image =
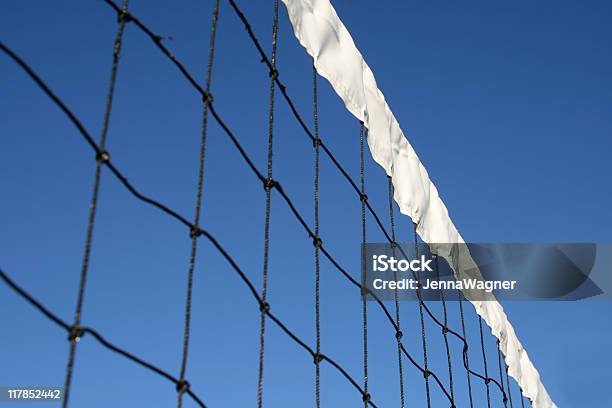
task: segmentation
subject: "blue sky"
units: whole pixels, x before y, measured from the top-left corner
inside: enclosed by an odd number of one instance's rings
[[[612,242],[610,152],[612,148],[611,5],[606,1],[472,2],[365,2],[353,0],[333,2],[372,69],[396,117],[427,168],[463,237],[472,242]],[[65,117],[11,61],[0,57],[2,87],[0,102],[0,267],[65,320],[71,320],[75,304],[94,164],[91,151]],[[83,320],[117,344],[177,375],[179,371],[189,239],[184,227],[129,195],[109,174],[104,173]],[[127,25],[108,145],[114,163],[143,191],[191,218],[193,213],[201,110],[201,99],[141,32]],[[101,2],[5,1],[0,14],[0,38],[30,63],[96,136],[100,133],[116,23],[115,14]],[[212,248],[202,241],[195,277],[192,340],[187,378],[210,407],[256,404],[257,382],[258,307],[236,275]],[[610,407],[606,376],[612,360],[606,351],[612,339],[609,302],[517,303],[503,305],[554,400],[562,407]],[[229,251],[258,286],[262,267],[264,192],[219,127],[213,123],[210,128],[204,187],[203,224]],[[227,3],[222,1],[212,90],[217,108],[261,170],[265,169],[267,128],[267,71]],[[67,336],[8,290],[0,285],[0,318],[4,328],[0,341],[0,386],[62,385],[68,348]],[[270,286],[269,299],[275,313],[310,344],[314,343],[314,265],[312,244],[276,194],[272,206]],[[78,351],[71,406],[173,406],[176,397],[173,385],[100,347],[93,339],[83,338]],[[158,33],[174,37],[167,44],[200,81],[204,78],[212,2],[135,1],[131,11]],[[322,351],[342,363],[355,378],[361,378],[361,325],[358,293],[325,261],[322,265]],[[358,277],[361,208],[350,188],[326,158],[321,161],[321,233],[327,248]],[[264,399],[267,407],[314,405],[314,369],[310,357],[271,324],[268,329]],[[274,174],[312,224],[313,148],[281,99],[277,102]],[[370,306],[371,394],[380,407],[399,405],[394,336],[380,312]],[[358,175],[358,126],[326,83],[320,82],[320,124],[322,137],[355,179]],[[285,10],[281,5],[278,64],[283,79],[303,116],[310,119],[312,102],[311,63],[292,35]],[[322,367],[322,401],[327,407],[360,403],[360,396],[329,366]],[[366,166],[368,196],[378,213],[387,221],[386,178],[369,157]],[[269,49],[272,6],[240,1],[258,36]],[[407,350],[420,359],[418,305],[401,304]],[[442,337],[437,328],[428,326],[432,366],[446,381]],[[423,379],[414,368],[406,368],[406,393],[413,406],[423,406]],[[460,365],[461,343],[452,343],[458,407],[466,405],[466,384]],[[481,372],[475,315],[470,313],[467,321],[473,368]],[[412,236],[408,219],[398,221],[398,236],[405,242]],[[378,243],[384,238],[369,219],[367,240]],[[488,337],[490,371],[497,373],[493,338]],[[483,405],[484,385],[473,382],[478,407]],[[443,396],[434,386],[433,406],[447,406]],[[457,304],[450,304],[451,325],[458,325]],[[495,407],[502,403],[494,390]]]

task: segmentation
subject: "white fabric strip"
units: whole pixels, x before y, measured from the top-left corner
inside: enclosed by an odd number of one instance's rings
[[[449,217],[448,212],[427,172],[403,133],[377,85],[374,75],[357,48],[350,34],[339,18],[329,0],[282,0],[286,7],[296,37],[313,59],[317,72],[328,80],[349,111],[368,128],[368,144],[374,160],[391,176],[395,191],[394,198],[403,214],[407,215],[418,225],[417,232],[425,243],[465,243]],[[542,383],[539,375],[517,337],[501,306],[494,297],[487,301],[476,301],[466,293],[466,297],[491,329],[492,334],[498,338],[511,376],[515,379],[534,408],[547,408],[556,407]],[[454,269],[456,278],[462,277],[471,266],[475,266],[466,246],[452,253],[440,253]]]

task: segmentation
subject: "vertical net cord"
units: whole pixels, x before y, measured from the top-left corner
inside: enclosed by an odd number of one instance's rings
[[[483,361],[484,365],[485,381],[486,391],[487,403],[487,407],[489,408],[491,407],[490,396],[490,392],[489,385],[490,381],[488,373],[488,369],[486,356],[485,349],[484,339],[482,323],[482,318],[478,315],[479,321],[479,325],[481,345]]]
[[[443,289],[440,289],[440,296],[442,304],[443,310],[443,318],[444,326],[442,331],[446,350],[448,366],[449,376],[449,384],[451,399],[451,407],[454,408],[455,406],[454,394],[452,365],[450,349],[448,339],[448,321],[447,310],[444,293]],[[437,255],[434,255],[434,261],[436,273],[436,277],[438,281],[440,281],[439,260]]]
[[[200,144],[198,177],[194,221],[190,234],[191,242],[191,249],[188,267],[188,277],[184,323],[184,329],[183,346],[179,382],[177,385],[178,396],[177,407],[182,408],[182,403],[183,395],[190,385],[185,379],[186,369],[188,357],[190,332],[193,280],[197,251],[197,244],[200,233],[200,224],[202,201],[204,171],[206,147],[208,115],[210,105],[212,98],[208,97],[204,101]],[[219,0],[215,0],[212,18],[208,62],[206,76],[206,93],[210,96],[210,91],[214,58],[215,42],[216,32],[219,10]]]
[[[496,343],[498,362],[500,381],[501,388],[503,396],[503,401],[504,407],[508,408],[507,407],[507,397],[505,393],[504,386],[504,380],[502,366],[502,361],[500,347],[500,343],[497,339]]]
[[[278,11],[279,5],[278,0],[274,0],[274,15],[272,35],[272,48],[270,61],[273,67],[270,73],[269,112],[267,168],[267,178],[265,186],[266,200],[264,238],[264,249],[263,264],[260,321],[260,339],[257,404],[259,408],[263,407],[263,384],[265,341],[265,326],[266,314],[269,309],[267,301],[267,288],[269,248],[270,213],[271,203],[271,191],[274,185],[272,169],[273,141],[274,105],[275,81],[277,75],[276,66],[277,37],[278,29]]]
[[[417,294],[419,301],[419,309],[422,340],[424,363],[424,371],[423,373],[425,382],[427,406],[429,408],[431,407],[431,403],[429,381],[429,377],[430,373],[428,369],[428,365],[427,348],[425,326],[424,316],[423,309],[423,299],[421,290],[420,275],[420,271],[418,270],[416,271],[417,279]],[[415,257],[418,258],[419,256],[418,242],[417,231],[417,224],[413,222],[413,231],[415,250]]]
[[[359,142],[360,144],[360,170],[361,192],[361,213],[362,235],[362,276],[365,276],[365,262],[366,226],[366,209],[365,211],[367,197],[365,193],[365,180],[364,157],[364,136],[367,137],[363,122],[360,122]],[[363,329],[363,362],[364,384],[364,393],[363,397],[364,407],[367,408],[370,398],[368,383],[368,341],[367,318],[367,307],[365,282],[363,280],[361,289],[362,303]]]
[[[401,330],[400,317],[400,308],[398,290],[396,287],[394,293],[394,298],[396,317],[396,322],[397,330],[396,334],[398,355],[399,382],[400,390],[400,398],[401,408],[405,408],[404,380],[403,373],[402,352],[401,345],[401,341],[403,334]],[[395,259],[395,249],[397,245],[395,231],[395,226],[393,204],[393,189],[392,178],[388,177],[389,208],[392,244],[392,255]],[[397,272],[394,268],[393,275],[394,280],[397,281]]]
[[[320,349],[320,268],[319,249],[320,245],[319,230],[319,157],[320,153],[319,144],[318,104],[317,83],[317,71],[313,64],[313,113],[315,137],[314,145],[315,151],[314,199],[314,216],[315,248],[315,318],[316,334],[315,377],[315,395],[316,407],[320,408]]]
[[[463,356],[465,363],[466,374],[467,378],[468,392],[470,404],[470,408],[474,407],[473,403],[473,399],[472,392],[470,371],[469,364],[469,360],[467,344],[467,338],[466,334],[464,314],[463,305],[463,296],[462,292],[458,290],[459,302],[460,317],[461,321],[462,335],[466,342],[463,352]]]
[[[510,404],[510,407],[513,408],[513,403],[511,390],[509,377],[508,368],[508,367],[504,360],[504,364],[506,377],[507,393]]]
[[[122,11],[120,15],[113,50],[113,59],[109,86],[107,95],[100,142],[98,146],[100,154],[98,154],[96,165],[92,196],[89,209],[88,222],[80,278],[78,294],[74,317],[74,322],[69,336],[70,346],[64,386],[64,396],[62,406],[66,408],[68,404],[73,373],[74,364],[76,356],[76,346],[83,332],[80,327],[83,304],[93,236],[96,212],[101,179],[102,165],[110,158],[105,149],[115,87],[125,24],[128,20],[127,16],[128,0],[124,0],[122,6]]]

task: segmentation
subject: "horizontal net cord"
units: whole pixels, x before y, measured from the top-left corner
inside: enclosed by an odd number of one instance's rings
[[[515,357],[518,353],[518,361],[515,360],[510,368],[514,370],[512,375],[518,383],[527,386],[529,390],[528,395],[536,399],[539,406],[548,407],[555,407],[539,378],[539,374],[529,359],[526,353],[522,353],[523,348],[516,336],[513,328],[501,306],[496,300],[492,299],[490,307],[480,302],[472,303],[478,315],[483,317],[491,329],[493,335],[500,340],[504,338],[504,347],[502,351],[506,357],[510,349]],[[250,26],[249,22],[239,8],[234,0],[228,0],[245,26],[249,36],[262,57],[262,61],[270,67],[269,62]],[[312,139],[312,134],[301,117],[287,93],[285,87],[278,78],[278,72],[275,71],[276,81],[292,112],[308,136]],[[358,188],[348,174],[331,154],[325,145],[322,146],[324,150],[357,193],[359,193]],[[315,3],[283,0],[289,12],[291,18],[290,4],[300,3],[302,7],[309,8],[316,7]],[[327,2],[321,2],[321,6],[325,9],[324,3],[332,9],[331,18],[344,30],[346,29],[333,10],[332,6]],[[384,229],[380,219],[368,204],[368,208],[374,217],[377,223],[389,241],[389,236]],[[505,398],[505,394],[502,385],[492,378],[486,378],[489,382],[493,382]],[[373,157],[388,172],[387,168],[381,164],[380,158],[372,150]],[[347,105],[348,110],[360,120],[364,119]],[[326,19],[315,12],[314,16],[324,20]],[[432,313],[425,307],[428,315],[433,318]],[[406,211],[401,208],[402,214],[411,215]],[[315,55],[303,44],[311,56]],[[454,336],[460,338],[457,333],[450,331]],[[483,376],[477,374],[476,377],[486,380]],[[436,324],[441,325],[439,321],[434,318]],[[526,374],[521,374],[522,369],[526,370]],[[458,240],[462,240],[457,231]],[[437,190],[432,185],[433,189],[437,195]],[[296,37],[300,38],[296,30]],[[420,229],[421,236],[424,230]],[[441,206],[446,210],[442,202]],[[424,171],[424,166],[420,169]],[[419,228],[423,227],[419,223]]]
[[[196,82],[186,69],[161,42],[162,37],[156,35],[133,16],[126,16],[152,39],[158,47],[177,67],[181,72],[203,97],[205,101],[211,97]],[[156,207],[192,229],[193,225],[181,215],[157,201],[143,195],[137,191],[109,160],[105,163],[111,171],[134,196]],[[90,145],[98,154],[102,154],[76,117],[55,97],[41,81],[34,78],[41,88],[53,99],[75,124]],[[450,401],[451,397],[435,374],[424,370],[407,352],[402,345],[402,350],[412,364],[422,372],[432,376]],[[338,269],[356,286],[361,286],[344,270],[339,265],[323,247],[322,252],[332,263]],[[302,225],[310,231],[304,221],[279,185],[275,185],[277,189],[285,199]],[[379,218],[370,205],[366,202],[367,207],[374,217],[377,223],[387,238],[391,241],[389,236]],[[230,131],[220,118],[211,103],[210,108],[214,118],[226,132]],[[252,170],[262,179],[261,173],[255,167],[245,154],[243,149],[237,144],[238,148],[241,152]],[[348,175],[326,147],[321,143],[322,147],[330,157],[336,166],[352,181]],[[375,299],[382,309],[392,325],[395,327],[393,319],[381,300]],[[488,380],[495,383],[501,391],[501,385],[494,379],[485,377],[469,369],[473,375],[485,381]],[[451,329],[447,328],[449,332],[464,342],[464,355],[467,351],[467,342],[457,333]],[[424,308],[428,314],[440,327],[445,327],[441,323],[424,304]],[[110,1],[106,0],[107,4],[111,5],[117,12],[121,13],[120,9]],[[21,66],[31,74],[31,69]]]
[[[239,272],[252,293],[260,304],[264,305],[262,301],[254,287],[227,253],[207,231],[198,229],[185,218],[160,202],[142,194],[130,184],[127,178],[114,166],[109,158],[104,163],[116,177],[136,198],[157,208],[168,215],[174,218],[189,228],[190,232],[200,235],[205,235],[230,263],[235,270]],[[96,153],[101,154],[99,149],[87,131],[78,119],[25,62],[0,41],[0,49],[25,70],[28,74],[68,117]],[[344,270],[331,256],[321,243],[320,250],[342,273],[352,283],[361,290],[361,285]],[[362,395],[366,395],[361,388],[339,364],[326,356],[323,358],[340,371],[359,391]],[[269,313],[267,315],[292,338],[314,355],[312,349],[294,335],[277,319]],[[289,204],[291,209],[298,217],[303,226],[310,230],[278,183],[275,187]],[[402,350],[412,364],[425,374],[425,371],[408,353],[402,344]],[[377,303],[382,307],[390,321],[395,326],[393,319],[382,302],[377,298]],[[442,383],[434,373],[430,373],[446,395],[450,398]],[[222,127],[228,131],[234,142],[238,143],[234,136],[220,119],[217,119]],[[262,181],[266,180],[250,161],[252,168]],[[215,114],[212,104],[209,105],[214,117],[219,118]],[[374,403],[370,400],[370,405],[376,407]],[[244,153],[241,146],[240,150]]]
[[[274,69],[275,74],[275,81],[289,106],[291,111],[309,138],[315,143],[315,137],[303,120],[287,91],[287,87],[280,79],[280,74],[277,69]],[[249,37],[258,51],[264,63],[272,70],[272,66],[253,31],[249,22],[234,0],[229,0],[237,15],[244,25]],[[356,192],[358,199],[363,199],[360,189],[341,164],[318,136],[317,141],[328,157]],[[388,242],[395,245],[396,243],[389,233],[376,212],[368,202],[366,197],[365,203],[368,210],[373,217],[380,230],[384,235]],[[423,303],[424,309],[432,320],[442,328],[446,326],[436,318],[424,302]],[[468,347],[464,337],[457,332],[447,327],[448,332],[463,342],[465,347]],[[401,247],[397,247],[403,256],[408,257]],[[501,390],[501,384],[491,378],[491,381],[494,381]],[[482,379],[486,378],[475,374]],[[423,300],[419,299],[420,303]]]
[[[255,36],[246,18],[234,1],[230,0],[231,5],[244,23],[248,33],[262,56],[262,60],[270,67],[270,73],[297,119],[313,142],[315,138],[302,119],[286,91],[286,87],[279,79],[279,73],[272,65]],[[202,96],[204,100],[208,100],[212,97],[199,86],[185,67],[161,42],[162,37],[153,33],[150,29],[134,16],[130,14],[130,20],[134,22],[174,64],[184,76]],[[367,196],[362,195],[359,188],[320,138],[317,138],[319,145],[353,187],[361,200],[365,199],[366,207],[389,242],[394,243],[378,215],[367,200]],[[253,163],[230,130],[215,111],[212,103],[210,103],[211,113],[218,123],[230,137],[251,170],[255,173],[262,183],[266,183],[266,179]],[[308,232],[310,237],[314,239],[314,235],[276,180],[274,186],[283,197],[298,220]],[[419,297],[419,301],[428,315],[440,328],[445,329],[444,325],[433,314],[424,302]],[[503,394],[503,390],[501,384],[493,378],[488,378],[476,372],[470,370],[477,378],[494,383]],[[464,338],[457,332],[447,327],[446,330],[464,343],[464,354],[467,353],[468,345]],[[392,324],[395,326],[393,319],[384,304],[376,298],[377,301]],[[440,381],[433,373],[429,372],[443,389],[450,402],[451,397],[449,392],[445,390]],[[330,254],[326,251],[321,252],[338,268],[338,263],[332,260]],[[115,11],[119,12],[118,7],[110,0],[105,0]],[[410,357],[410,361],[422,372],[427,372]],[[404,250],[399,247],[400,252],[406,257]],[[344,270],[343,275],[350,278]]]
[[[84,326],[79,328],[81,337],[84,334],[89,334],[95,338],[102,346],[161,376],[178,386],[181,382],[177,378],[153,364],[146,361],[123,349],[107,340],[98,332],[93,328]],[[72,335],[74,327],[69,325],[52,312],[17,284],[0,268],[0,279],[11,289],[30,304],[51,321],[65,330],[70,335]],[[185,392],[202,408],[207,407],[194,391],[189,388]]]
[[[393,180],[396,191],[395,200],[400,207],[400,212],[410,217],[418,226],[419,235],[428,243],[465,243],[450,218],[448,211],[415,151],[408,141],[377,84],[373,73],[355,44],[350,33],[339,17],[329,0],[283,0],[296,38],[309,55],[315,59],[315,65],[321,74],[326,78],[349,112],[366,125],[372,136],[369,146],[373,158]],[[491,333],[501,342],[500,348],[509,367],[509,374],[514,377],[537,408],[551,408],[555,406],[542,382],[539,374],[519,340],[514,329],[502,307],[492,294],[487,302],[471,301],[476,313],[483,318],[491,329]],[[465,264],[453,269],[457,279],[473,266],[473,260],[467,250],[463,254],[449,253],[442,254],[453,267],[461,257]]]
[[[192,234],[199,236],[205,236],[230,264],[239,275],[257,301],[260,307],[266,310],[266,316],[276,323],[278,327],[303,348],[310,353],[313,358],[318,355],[308,345],[286,327],[281,320],[271,313],[266,303],[262,300],[254,286],[238,266],[229,254],[209,232],[190,223],[187,219],[158,201],[143,195],[130,184],[127,178],[111,163],[110,158],[103,162],[124,186],[138,199],[153,206],[187,226]],[[50,89],[26,63],[16,54],[0,41],[0,49],[24,69],[27,73],[60,108],[68,117],[95,152],[99,152],[98,145],[88,142],[93,139],[78,119],[72,112]],[[341,365],[328,356],[318,354],[319,361],[327,361],[341,373],[359,392],[364,397],[365,393],[358,384]],[[54,316],[49,312],[44,313],[44,307],[30,296],[24,296],[28,300],[47,316],[64,328],[69,327],[58,318]],[[174,381],[174,377],[161,370],[157,369],[151,365],[152,370]],[[210,102],[210,111],[223,127],[229,131],[223,122],[216,115]],[[128,353],[124,355],[134,361],[139,362],[143,365],[147,364]],[[7,283],[11,282],[3,272],[2,277]],[[321,245],[320,249],[322,253],[329,255]],[[370,400],[369,405],[376,408],[376,404]],[[16,291],[23,296],[24,291]],[[283,198],[289,199],[283,192]],[[262,173],[256,172],[264,179]],[[122,354],[126,353],[117,348]],[[180,380],[176,380],[177,385]],[[15,290],[14,286],[9,284]]]
[[[185,67],[161,42],[162,37],[155,34],[131,14],[127,16],[110,0],[105,0],[116,12],[128,19],[144,32],[155,44],[166,57],[170,59],[183,75],[202,96],[204,102],[209,104],[210,111],[216,121],[224,130],[232,140],[249,167],[264,184],[267,180],[258,169],[257,169],[231,131],[214,109],[212,98],[193,78]],[[17,61],[47,94],[73,122],[90,145],[98,155],[102,154],[83,126],[75,116],[23,62],[13,53],[8,51],[6,47],[2,46],[3,50]],[[187,219],[158,201],[152,199],[140,193],[131,185],[126,177],[121,174],[110,160],[104,161],[111,171],[132,194],[139,199],[152,205],[189,227],[191,231],[195,231],[194,227]],[[308,226],[278,182],[274,182],[274,187],[281,195],[287,203],[293,213],[312,238],[315,236]],[[426,370],[417,363],[402,345],[402,351],[413,365],[425,375],[432,376],[450,402],[451,396],[435,373]],[[356,281],[340,266],[326,249],[321,244],[321,251],[330,262],[352,283],[357,287],[361,288],[360,284]],[[383,311],[390,323],[397,331],[394,320],[386,307],[374,294],[370,292]],[[373,215],[377,223],[387,238],[391,241],[388,233],[377,215],[366,200],[366,206]],[[501,386],[494,378],[488,378],[470,370],[473,375],[483,380],[493,382],[501,390]],[[464,354],[467,353],[467,342],[454,330],[447,328],[448,332],[462,340],[464,344]],[[421,303],[428,314],[440,327],[444,328],[443,324],[434,316],[424,303]],[[345,172],[334,157],[330,156],[333,162]],[[321,143],[322,148],[327,152],[326,147]],[[361,199],[365,198],[359,193]]]

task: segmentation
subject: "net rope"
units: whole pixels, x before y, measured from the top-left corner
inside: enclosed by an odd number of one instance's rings
[[[271,64],[245,15],[234,0],[228,0],[239,19],[243,23],[248,35],[259,54],[263,63],[265,63],[271,70]],[[292,99],[289,95],[285,85],[280,79],[280,73],[276,76],[275,81],[290,109],[290,110],[308,137],[314,142],[314,135],[308,127],[297,109]],[[346,170],[326,145],[323,140],[319,137],[319,145],[323,151],[351,186],[361,201],[362,197],[360,189]],[[379,228],[389,243],[393,242],[390,235],[384,226],[380,218],[367,200],[365,206]],[[471,374],[485,382],[493,383],[503,395],[503,391],[500,383],[495,379],[479,374],[468,368]],[[433,321],[437,325],[441,328],[444,327],[443,323],[437,318],[433,314],[424,302],[419,298],[420,306]],[[459,334],[455,331],[449,328],[447,332],[463,342],[464,346],[464,354],[467,353],[468,345],[464,337]],[[428,372],[427,376],[431,376],[440,385],[442,390],[450,402],[451,398],[449,392],[443,387],[440,381],[434,373]],[[373,296],[386,315],[388,320],[395,326],[393,319],[384,305],[374,296]],[[425,370],[409,357],[409,359],[425,376]],[[400,245],[398,248],[403,256],[407,257]],[[331,261],[337,269],[341,269],[337,263]]]
[[[265,210],[264,243],[262,282],[260,317],[259,360],[257,402],[258,408],[263,407],[263,393],[264,369],[265,347],[265,334],[266,312],[269,308],[267,300],[270,236],[271,198],[271,192],[274,185],[273,174],[273,141],[274,119],[274,102],[275,86],[274,79],[277,74],[276,67],[277,38],[278,30],[278,0],[274,0],[274,11],[272,35],[271,67],[270,74],[269,99],[268,135],[267,158],[267,177],[264,185],[266,197]]]
[[[274,17],[272,51],[270,58],[263,51],[246,18],[234,0],[229,0],[230,5],[244,25],[251,40],[269,69],[270,83],[270,105],[267,178],[259,171],[230,129],[215,110],[210,89],[216,27],[220,2],[215,0],[211,29],[208,69],[204,89],[200,86],[185,67],[163,44],[164,37],[157,35],[139,20],[128,12],[128,0],[120,7],[110,0],[104,2],[117,12],[118,20],[110,82],[100,143],[96,143],[75,115],[19,56],[1,42],[0,49],[23,69],[55,104],[66,114],[96,154],[96,174],[90,210],[76,312],[73,325],[68,325],[15,283],[4,271],[0,270],[0,276],[7,285],[52,321],[68,332],[71,348],[66,373],[64,407],[67,407],[77,342],[85,334],[89,334],[103,346],[160,375],[174,383],[178,392],[178,406],[181,407],[183,394],[187,394],[200,406],[205,406],[201,399],[194,393],[185,378],[188,352],[191,312],[191,296],[198,238],[204,236],[227,261],[244,282],[257,302],[261,311],[260,356],[258,383],[258,407],[263,406],[263,375],[265,319],[269,318],[285,333],[312,356],[316,366],[316,405],[320,407],[320,363],[326,361],[353,385],[361,395],[365,406],[375,406],[369,391],[368,375],[367,312],[366,295],[371,296],[381,309],[392,326],[397,339],[401,407],[405,405],[403,381],[402,354],[424,375],[428,406],[431,406],[429,380],[430,376],[454,407],[453,377],[448,333],[463,342],[463,359],[467,377],[471,407],[473,407],[470,375],[482,379],[486,386],[489,407],[489,383],[493,382],[501,392],[504,403],[507,399],[500,368],[500,382],[488,376],[481,320],[481,341],[485,371],[484,376],[470,370],[462,304],[460,301],[462,335],[448,327],[446,304],[442,298],[444,315],[442,322],[428,309],[418,289],[424,366],[417,363],[407,351],[402,342],[398,299],[395,297],[396,315],[395,319],[381,300],[351,276],[325,248],[319,235],[318,199],[319,156],[322,150],[357,193],[361,203],[362,241],[365,245],[366,210],[371,216],[396,251],[396,244],[392,202],[390,202],[391,236],[387,231],[365,195],[364,142],[367,132],[361,123],[360,130],[360,166],[361,188],[359,188],[319,136],[318,122],[316,70],[313,70],[314,106],[314,134],[310,131],[297,110],[276,70],[276,48],[278,24],[278,0],[274,0]],[[101,172],[104,165],[135,198],[157,208],[186,226],[192,238],[192,249],[189,260],[183,348],[180,374],[178,378],[108,341],[93,328],[81,327],[81,314],[91,247]],[[193,222],[156,200],[140,193],[111,161],[105,146],[124,28],[129,21],[152,40],[157,47],[176,67],[202,97],[203,117],[195,216]],[[221,127],[266,190],[266,220],[265,225],[263,283],[261,295],[223,246],[206,230],[200,228],[207,123],[209,113]],[[313,241],[315,249],[315,298],[316,346],[312,349],[271,312],[267,299],[267,272],[269,245],[269,215],[272,190],[276,190]],[[362,388],[339,363],[321,353],[319,295],[319,257],[321,253],[352,284],[360,289],[363,300],[364,380]],[[313,143],[315,150],[315,187],[314,192],[315,224],[314,231],[309,227],[279,182],[272,178],[272,143],[274,111],[274,93],[277,86],[292,113]],[[449,389],[447,389],[436,374],[428,370],[427,349],[424,319],[425,315],[442,328],[447,353],[449,372]],[[508,376],[506,371],[506,390],[510,391]],[[418,244],[415,231],[415,248],[418,255]]]
[[[195,212],[193,226],[190,232],[191,244],[191,248],[188,266],[188,280],[184,321],[184,328],[183,347],[179,380],[177,385],[178,397],[177,407],[182,408],[183,396],[186,390],[189,386],[189,382],[185,380],[188,356],[190,332],[193,283],[193,278],[196,261],[198,237],[200,229],[200,224],[202,203],[203,185],[207,135],[209,105],[212,100],[211,96],[204,101],[200,145],[196,194]],[[214,59],[215,43],[217,24],[219,12],[219,0],[215,0],[212,16],[211,27],[208,62],[206,73],[205,88],[206,92],[211,95],[210,91],[212,79],[212,71]]]
[[[90,204],[82,263],[78,289],[78,295],[75,310],[73,324],[69,334],[70,345],[64,385],[64,396],[62,404],[64,408],[68,406],[76,355],[77,345],[82,334],[80,326],[91,253],[92,247],[94,227],[104,161],[108,160],[109,156],[105,149],[117,76],[124,30],[127,20],[128,0],[124,0],[118,16],[118,24],[114,44],[110,80],[107,94],[101,135],[98,149],[92,195]]]
[[[423,373],[425,384],[427,407],[431,408],[431,400],[429,380],[431,373],[428,368],[427,340],[423,308],[424,308],[424,303],[422,299],[422,292],[420,280],[420,271],[417,270],[416,274],[417,288],[417,294],[419,301],[419,313],[421,332],[423,356],[424,368]],[[415,257],[419,258],[419,252],[417,230],[417,225],[413,222],[413,234],[415,253]],[[452,404],[452,398],[447,392],[450,401]]]
[[[487,402],[487,407],[490,408],[491,404],[489,384],[490,383],[488,373],[488,367],[485,348],[484,337],[483,333],[482,320],[479,315],[478,323],[479,321],[480,342],[483,361],[484,371],[486,379],[485,382]]]
[[[365,266],[366,262],[365,258],[366,232],[366,215],[365,204],[367,201],[367,196],[365,193],[364,144],[364,135],[367,137],[363,123],[360,123],[359,138],[360,171],[361,191],[361,218],[362,246],[361,250],[362,256],[362,274],[365,273]],[[364,407],[367,407],[370,397],[369,391],[368,364],[368,338],[366,286],[362,283],[361,295],[362,299],[363,338],[363,365],[364,387],[364,393],[363,397]]]
[[[452,365],[451,352],[448,339],[448,320],[446,303],[443,289],[440,289],[440,297],[442,305],[443,311],[443,316],[444,326],[442,332],[444,339],[445,347],[447,358],[448,369],[449,375],[449,386],[450,390],[452,407],[456,406],[455,405],[455,401],[453,383],[453,372]],[[434,256],[434,266],[436,273],[436,277],[439,282],[440,280],[439,261],[438,256]]]
[[[318,112],[317,71],[313,64],[313,118],[315,134],[314,148],[315,152],[314,159],[315,164],[314,187],[314,219],[315,243],[314,247],[315,261],[315,334],[316,338],[315,373],[315,399],[316,407],[320,408],[320,376],[321,336],[320,313],[320,263],[319,244],[320,240],[319,235],[319,166],[320,158],[319,141],[318,137],[319,133]]]
[[[463,356],[464,360],[464,365],[465,369],[468,388],[468,393],[470,405],[470,408],[474,407],[472,391],[471,380],[469,365],[469,361],[468,350],[464,348]],[[462,332],[463,337],[467,340],[467,335],[466,333],[465,322],[463,304],[463,300],[464,298],[462,293],[458,290],[458,295],[459,299],[458,301],[460,313],[460,317]]]
[[[400,395],[400,404],[401,408],[405,407],[404,379],[401,344],[401,340],[403,336],[401,329],[400,306],[397,286],[394,291],[394,301],[396,320],[396,324],[397,330],[396,334],[398,357],[398,363]],[[393,198],[393,185],[391,177],[388,177],[389,214],[391,230],[391,235],[393,242],[391,245],[392,255],[394,258],[396,255],[396,251],[395,249],[397,245],[395,231],[394,203]],[[395,269],[393,273],[394,280],[397,280],[397,271]]]

